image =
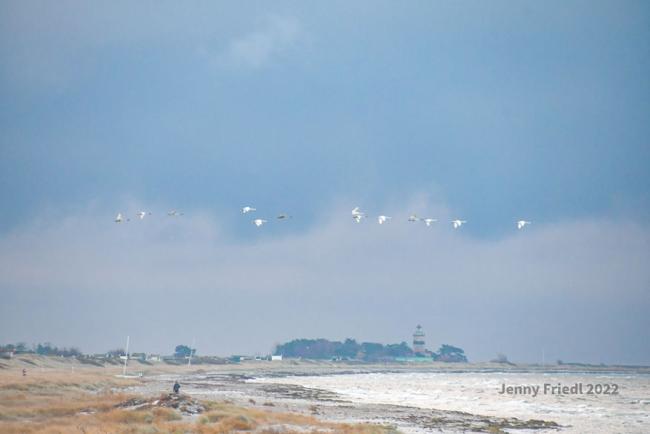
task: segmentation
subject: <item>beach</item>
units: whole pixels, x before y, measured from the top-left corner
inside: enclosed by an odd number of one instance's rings
[[[412,364],[404,363],[374,364],[298,360],[270,361],[249,361],[233,364],[184,366],[130,361],[124,377],[120,365],[89,366],[74,359],[24,356],[1,362],[2,394],[0,400],[0,432],[88,432],[103,425],[104,432],[120,432],[124,429],[157,429],[150,432],[172,432],[182,426],[188,432],[401,432],[405,433],[454,432],[647,432],[649,427],[650,375],[647,368],[602,367],[594,368],[519,366],[501,366],[497,364]],[[617,383],[620,393],[611,396],[563,395],[511,395],[498,393],[505,387],[555,383],[559,381],[567,384]],[[48,400],[44,396],[65,399],[72,407],[52,411],[37,407]],[[182,402],[174,409],[175,401],[167,399],[175,381],[181,385]],[[218,425],[227,420],[244,420],[239,430],[219,431]],[[105,420],[106,414],[127,423],[110,428]],[[85,425],[81,422],[93,418],[101,420]],[[50,431],[57,424],[69,428]],[[66,421],[74,421],[72,431]],[[74,406],[75,399],[83,404]]]
[[[650,430],[650,376],[636,372],[591,372],[587,371],[543,372],[474,371],[470,372],[413,372],[348,374],[325,376],[293,376],[285,378],[262,378],[254,381],[264,384],[276,384],[293,385],[335,394],[335,398],[358,404],[381,404],[391,406],[415,408],[431,414],[456,412],[499,418],[516,418],[541,433],[555,432],[560,428],[563,433],[610,433],[614,432],[635,433],[644,433]],[[405,432],[420,432],[417,425],[397,424]],[[481,427],[482,418],[466,418],[475,426]],[[547,425],[531,423],[531,420],[553,421]],[[522,425],[512,424],[508,427],[515,429]],[[413,411],[411,415],[419,415],[421,420],[422,413]],[[395,419],[399,419],[399,412],[395,412]],[[609,386],[609,393],[604,393]]]

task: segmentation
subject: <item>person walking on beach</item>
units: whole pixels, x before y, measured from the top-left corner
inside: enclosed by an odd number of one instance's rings
[[[22,375],[25,376],[27,375],[27,372],[25,368],[23,368],[22,371]]]
[[[176,394],[178,394],[181,386],[180,385],[177,381],[176,381],[174,385],[173,386],[173,392]]]

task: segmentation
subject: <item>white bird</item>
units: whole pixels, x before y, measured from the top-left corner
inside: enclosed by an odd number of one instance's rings
[[[533,222],[529,221],[521,220],[517,222],[517,228],[521,230],[522,229],[527,225],[531,224]]]
[[[458,220],[454,220],[450,223],[452,223],[454,229],[457,229],[461,227],[462,225],[463,224],[467,222],[464,220],[460,220],[456,219]]]
[[[411,222],[416,222],[422,220],[415,214],[413,214],[409,216],[408,221]]]
[[[247,213],[256,211],[256,208],[249,206],[244,206],[241,210],[242,214],[247,214]]]
[[[117,216],[116,216],[114,221],[117,223],[122,223],[123,221],[123,217],[121,213],[118,213]]]
[[[142,220],[143,220],[146,215],[151,215],[150,211],[149,213],[148,213],[144,211],[140,211],[138,214],[139,219]]]
[[[366,215],[366,214],[361,211],[359,207],[355,207],[351,212],[352,216],[356,223],[360,223],[361,219],[367,216]]]
[[[422,220],[425,222],[426,226],[431,226],[432,223],[437,222],[437,219],[430,218],[426,218]]]
[[[261,219],[255,219],[254,221],[253,219],[253,224],[254,224],[258,227],[260,227],[267,222],[267,220]]]
[[[392,219],[393,218],[388,216],[382,215],[381,215],[377,217],[378,222],[380,225],[383,224]]]
[[[183,214],[183,213],[176,210],[172,210],[168,212],[168,216],[176,217],[177,216],[182,216]]]

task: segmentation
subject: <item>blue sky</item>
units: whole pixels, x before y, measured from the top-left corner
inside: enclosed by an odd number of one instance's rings
[[[10,309],[18,318],[31,310],[33,292],[54,290],[45,270],[51,270],[51,259],[8,249],[15,242],[28,252],[65,251],[62,221],[87,221],[86,246],[75,251],[80,257],[105,241],[103,225],[119,211],[183,209],[189,217],[180,229],[164,229],[140,240],[181,239],[184,233],[218,233],[219,244],[264,248],[306,237],[317,248],[321,229],[349,223],[349,209],[358,204],[372,213],[401,214],[435,212],[437,217],[469,219],[463,233],[475,246],[508,244],[514,221],[526,217],[550,237],[557,227],[576,228],[587,222],[626,233],[617,245],[623,258],[628,250],[646,260],[648,251],[646,225],[650,216],[650,79],[650,8],[646,2],[423,2],[243,2],[196,2],[181,5],[170,2],[6,2],[0,5],[0,192],[4,206],[0,221],[1,251],[35,275],[45,273],[41,282],[15,276],[0,281]],[[266,213],[288,212],[295,216],[288,226],[272,227],[260,234],[238,215],[239,206],[253,204]],[[620,273],[635,275],[627,307],[648,306],[648,274],[632,263]],[[93,291],[101,283],[66,277],[55,291]],[[359,325],[358,334],[379,340],[390,334],[369,320]],[[265,335],[249,348],[215,344],[210,350],[253,351],[273,338]],[[0,334],[1,339],[41,340],[36,331]],[[574,242],[589,246],[600,236],[588,231]],[[71,342],[81,337],[65,330],[50,339]],[[145,284],[117,280],[114,286],[135,291]],[[79,264],[72,259],[59,265],[74,276]],[[306,271],[299,258],[286,266],[298,274]],[[640,316],[620,333],[647,325]],[[277,324],[277,335],[291,337],[289,325]],[[615,281],[603,291],[613,297],[619,285]],[[648,351],[629,359],[650,363]],[[473,304],[470,295],[457,301],[459,307]],[[336,273],[343,264],[337,262],[322,273]],[[610,298],[591,300],[604,310]],[[535,255],[540,276],[549,272]],[[101,297],[96,296],[80,306],[86,310]],[[346,317],[340,305],[331,315]],[[521,357],[531,359],[533,353],[521,350]],[[212,293],[229,289],[216,284]],[[469,331],[457,339],[471,341]],[[179,266],[178,274],[195,272]],[[128,273],[117,263],[114,272]],[[391,291],[379,294],[390,300]]]

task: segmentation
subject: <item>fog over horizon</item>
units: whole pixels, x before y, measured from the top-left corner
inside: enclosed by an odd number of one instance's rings
[[[78,346],[91,353],[122,346],[126,334],[131,336],[132,350],[169,354],[175,345],[196,340],[199,354],[267,354],[275,344],[295,338],[325,338],[394,343],[410,341],[415,325],[423,324],[430,350],[446,343],[463,347],[472,361],[486,361],[503,352],[513,361],[540,362],[543,349],[547,361],[561,360],[600,363],[648,363],[650,356],[642,330],[648,330],[649,229],[631,221],[596,219],[552,223],[536,222],[519,232],[512,221],[504,221],[511,233],[498,239],[481,240],[451,228],[449,208],[419,196],[404,203],[384,206],[395,211],[392,222],[379,226],[373,218],[356,225],[349,216],[349,206],[334,206],[310,229],[294,234],[291,222],[273,221],[259,230],[233,209],[233,221],[222,225],[217,217],[201,211],[185,211],[184,217],[168,217],[165,210],[132,203],[124,209],[151,209],[153,215],[116,225],[109,214],[92,207],[80,214],[45,218],[27,224],[0,238],[0,284],[7,289],[2,310],[2,341],[52,342],[61,346]],[[440,218],[433,227],[407,221],[407,210]],[[256,237],[245,241],[234,238],[227,226],[246,226]],[[482,224],[468,218],[467,226]]]
[[[641,1],[449,1],[396,3],[391,1],[271,2],[99,2],[0,1],[0,343],[46,342],[96,353],[122,346],[130,334],[133,350],[166,354],[195,338],[199,354],[267,353],[278,343],[300,337],[397,343],[410,340],[416,324],[423,325],[431,351],[445,343],[463,347],[471,361],[489,360],[501,352],[516,362],[562,361],[650,364],[650,170],[650,3]],[[349,212],[357,205],[372,216],[384,214],[394,219],[381,227],[373,218],[355,225]],[[257,229],[239,209],[252,204],[269,224]],[[410,213],[440,219],[431,227],[405,221]],[[132,217],[129,223],[113,223],[118,211]],[[450,219],[468,220],[460,230],[451,230]],[[514,225],[519,218],[534,222],[519,232]],[[133,219],[139,210],[153,212],[142,221]],[[185,212],[178,219],[166,216],[172,208]],[[274,221],[279,212],[293,215],[289,221]]]

